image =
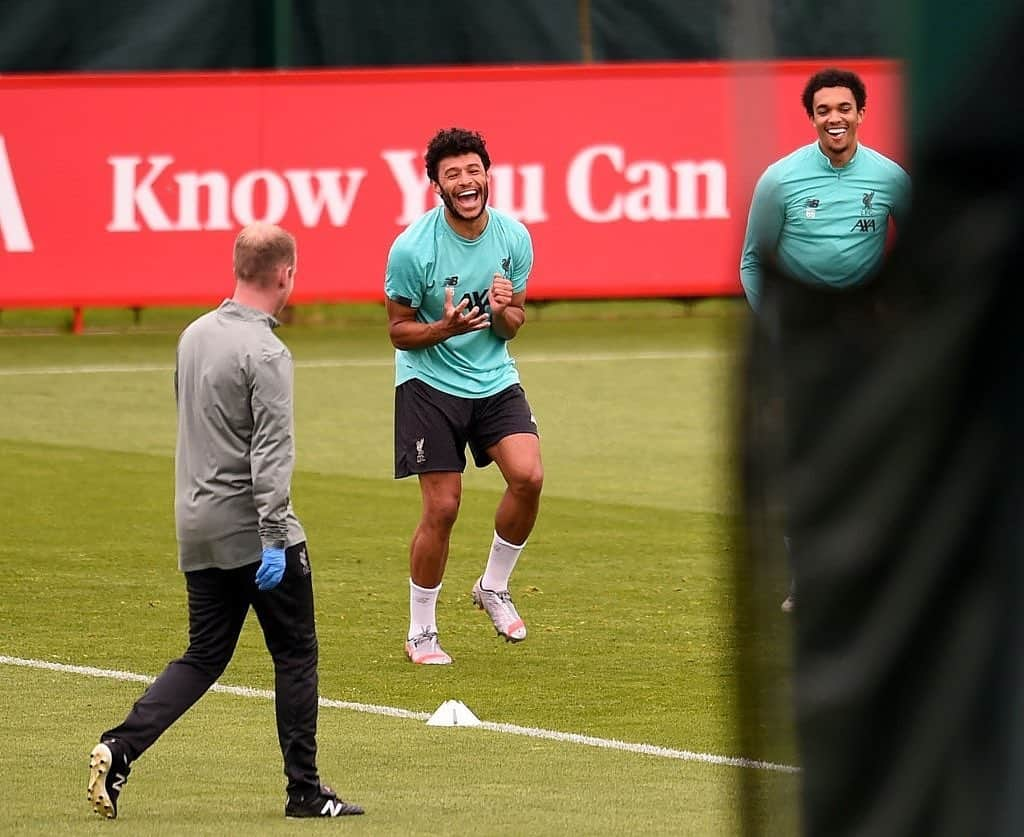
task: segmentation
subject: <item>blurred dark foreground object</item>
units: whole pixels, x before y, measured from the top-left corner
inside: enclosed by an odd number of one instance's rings
[[[860,289],[831,293],[776,275],[766,276],[763,319],[750,345],[745,455],[748,520],[776,519],[789,535],[798,606],[791,615],[793,635],[793,708],[802,779],[800,803],[803,832],[809,835],[1024,835],[1024,328],[1024,179],[1016,154],[1024,129],[1021,110],[1013,100],[1024,63],[1024,14],[1018,7],[993,43],[950,91],[942,117],[932,114],[933,133],[920,139],[912,165],[914,210],[881,274]],[[749,546],[752,579],[760,563],[779,560],[779,543],[754,529]],[[763,692],[765,683],[749,682],[770,670],[747,667],[743,689]],[[771,833],[747,816],[746,833]],[[781,403],[780,420],[763,421]]]

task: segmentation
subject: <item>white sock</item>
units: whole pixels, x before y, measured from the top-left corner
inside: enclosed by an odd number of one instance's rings
[[[488,590],[499,591],[508,589],[510,576],[522,551],[526,544],[515,545],[504,540],[495,532],[481,585]]]
[[[409,640],[425,631],[436,632],[436,604],[441,587],[441,583],[434,588],[425,588],[417,586],[410,577],[410,625],[408,635]]]

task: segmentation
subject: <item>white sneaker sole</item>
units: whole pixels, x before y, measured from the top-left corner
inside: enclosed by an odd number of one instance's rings
[[[116,811],[106,789],[105,776],[110,770],[112,765],[112,755],[108,746],[102,743],[95,746],[90,755],[90,775],[87,793],[87,799],[91,804],[94,812],[109,819],[116,819]]]
[[[422,665],[448,665],[452,663],[452,659],[447,653],[442,650],[431,652],[417,652],[411,642],[407,642],[405,646],[406,653],[410,661],[415,664]]]

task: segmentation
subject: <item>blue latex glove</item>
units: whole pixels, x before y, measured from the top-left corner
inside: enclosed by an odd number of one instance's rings
[[[283,577],[286,565],[284,549],[273,547],[263,549],[260,565],[254,577],[259,590],[264,591],[272,589],[278,585]]]

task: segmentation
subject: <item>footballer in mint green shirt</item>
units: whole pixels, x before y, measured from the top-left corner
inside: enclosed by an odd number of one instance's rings
[[[780,269],[797,280],[840,287],[858,284],[878,270],[884,257],[890,217],[897,224],[904,221],[910,202],[910,178],[896,162],[858,142],[857,131],[864,117],[866,93],[857,75],[837,70],[827,70],[815,77],[818,88],[810,84],[804,94],[804,107],[818,134],[818,141],[800,148],[767,167],[754,189],[740,265],[741,284],[752,307],[758,309],[765,259],[774,257]]]
[[[489,311],[491,285],[496,272],[511,281],[513,294],[524,292],[533,261],[532,241],[524,225],[510,216],[488,207],[486,224],[480,236],[471,239],[456,232],[446,218],[443,204],[429,211],[400,234],[392,246],[387,263],[385,290],[388,299],[416,310],[416,321],[428,324],[442,320],[446,295],[449,290],[455,303],[466,300],[468,310]],[[396,349],[396,386],[415,377],[442,391],[457,396],[476,398],[492,395],[519,381],[518,371],[508,351],[507,340],[492,327],[455,335],[433,345],[412,349]]]
[[[748,301],[755,312],[759,308],[765,265],[773,262],[785,274],[808,284],[841,288],[856,285],[871,277],[882,266],[891,219],[897,225],[905,221],[910,202],[910,177],[897,163],[858,142],[857,133],[865,115],[866,91],[862,81],[855,73],[829,67],[811,76],[803,90],[802,101],[806,113],[817,134],[817,141],[798,149],[769,166],[755,186],[740,263],[740,278]],[[796,605],[798,586],[794,571],[789,594],[781,605],[784,612],[792,611]],[[787,535],[785,546],[792,562],[793,544]],[[777,322],[768,323],[769,334],[779,327]]]
[[[488,207],[490,158],[482,135],[474,131],[454,128],[440,130],[428,143],[424,159],[429,182],[442,203],[402,231],[390,249],[385,279],[389,339],[395,348],[395,478],[418,477],[423,512],[411,540],[409,556],[409,623],[404,652],[417,665],[448,665],[453,660],[440,643],[435,609],[447,563],[451,535],[460,508],[467,447],[479,468],[495,462],[507,486],[494,513],[494,529],[486,562],[470,592],[473,603],[486,612],[497,634],[509,642],[522,642],[528,633],[509,592],[510,577],[536,521],[544,478],[536,420],[507,347],[525,322],[526,285],[534,261],[530,237],[524,226],[513,217]]]

